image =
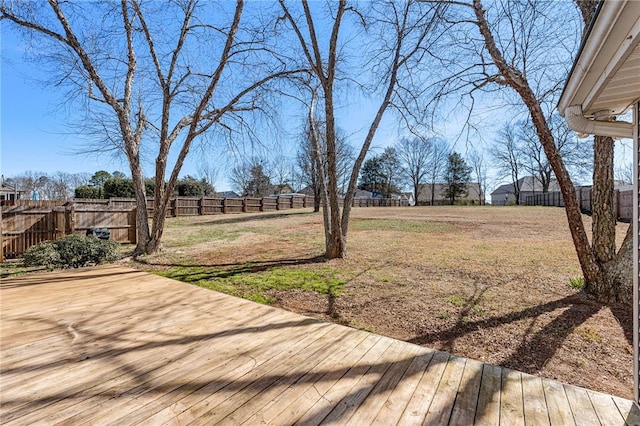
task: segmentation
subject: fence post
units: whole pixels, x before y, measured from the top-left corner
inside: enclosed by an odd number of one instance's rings
[[[579,208],[582,212],[582,197],[581,188],[576,188],[575,191],[577,199],[578,199]]]
[[[67,208],[69,209],[65,209],[65,233],[66,235],[70,235],[74,233],[75,231],[75,208],[74,204],[72,204]]]
[[[202,196],[198,201],[198,214],[200,215],[204,215],[204,196]]]
[[[130,212],[128,216],[129,234],[129,242],[133,244],[137,244],[137,209],[135,206]]]
[[[247,199],[246,197],[242,199],[242,212],[245,213],[247,212]]]
[[[223,214],[227,214],[227,197],[226,197],[224,198],[223,199]]]
[[[62,238],[65,234],[66,226],[66,217],[64,208],[59,209],[53,208],[54,220],[54,239]]]

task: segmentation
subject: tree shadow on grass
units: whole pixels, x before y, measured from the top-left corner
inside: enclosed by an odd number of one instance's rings
[[[180,281],[189,282],[198,281],[203,279],[222,278],[227,278],[242,274],[262,272],[281,267],[325,263],[328,259],[323,256],[311,256],[313,257],[277,259],[262,261],[233,262],[227,263],[191,263],[187,262],[169,263],[152,262],[142,259],[138,259],[138,263],[148,266],[187,268],[194,268],[193,272],[187,271],[180,273],[173,274],[169,277]],[[203,272],[202,268],[211,269]]]
[[[610,305],[610,310],[620,325],[624,333],[626,339],[629,345],[633,345],[633,310],[632,306],[621,304]]]
[[[462,311],[456,323],[447,329],[424,334],[409,340],[409,342],[421,345],[428,345],[438,341],[445,342],[445,346],[451,349],[455,340],[468,334],[479,330],[497,328],[507,324],[527,319],[534,319],[544,314],[559,310],[564,310],[549,323],[534,333],[533,329],[535,323],[530,324],[519,345],[508,359],[502,362],[501,366],[517,369],[532,374],[538,372],[554,355],[572,331],[598,312],[604,306],[585,299],[583,295],[577,294],[501,316],[474,321],[470,321],[466,315],[486,289],[471,299],[469,303]]]

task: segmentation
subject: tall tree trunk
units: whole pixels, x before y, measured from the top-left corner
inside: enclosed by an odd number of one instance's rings
[[[150,233],[147,208],[146,203],[146,191],[141,166],[136,156],[129,158],[130,167],[132,172],[132,177],[136,198],[136,221],[137,239],[136,248],[134,249],[133,256],[136,257],[147,252],[147,246],[150,240]]]
[[[604,265],[608,281],[611,288],[612,296],[615,300],[628,304],[631,304],[633,300],[633,226],[630,225],[621,247],[614,259]]]
[[[606,277],[606,284],[593,286],[585,289],[600,300],[616,300],[631,304],[633,300],[633,263],[632,226],[630,226],[620,249],[616,255],[615,232],[616,223],[614,180],[614,140],[609,137],[595,135],[594,140],[594,165],[592,195],[592,244],[596,257],[604,266]],[[574,0],[582,13],[584,24],[583,35],[588,27],[594,15],[599,2],[595,0]]]
[[[505,80],[505,84],[512,88],[518,93],[528,109],[532,120],[548,160],[555,174],[564,198],[565,209],[571,234],[576,252],[585,280],[585,291],[596,295],[601,300],[607,302],[611,300],[611,294],[604,269],[598,260],[589,243],[582,219],[573,184],[555,143],[553,135],[547,122],[541,106],[523,73],[509,64],[502,55],[502,53],[498,48],[486,18],[485,13],[481,0],[474,0],[473,5],[479,29],[485,41],[485,45],[500,73]]]
[[[611,137],[595,136],[594,141],[594,158],[593,185],[591,193],[592,213],[592,245],[599,262],[606,263],[614,259],[616,254],[615,234],[616,220],[614,182],[614,141]]]

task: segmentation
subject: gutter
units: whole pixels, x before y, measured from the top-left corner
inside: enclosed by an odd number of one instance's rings
[[[561,110],[560,105],[564,97],[566,92],[568,91],[567,87],[578,65],[579,58],[581,57],[587,41],[591,36],[592,31],[596,21],[598,18],[602,9],[605,0],[599,0],[595,12],[592,17],[591,20],[583,33],[582,38],[577,54],[574,59],[571,70],[568,75],[562,92],[557,106],[560,111],[562,116],[563,111]]]
[[[596,59],[601,53],[602,46],[614,30],[614,24],[623,12],[627,1],[611,0],[601,0],[591,21],[584,35],[578,54],[575,59],[559,101],[557,107],[560,114],[574,131],[584,136],[589,135],[610,136],[616,138],[633,138],[633,127],[632,123],[613,121],[611,116],[614,111],[604,111],[592,115],[596,117],[584,116],[583,107],[593,92],[579,94],[579,89],[585,85],[585,80],[589,79],[589,73]],[[601,81],[588,82],[592,88],[594,84],[601,84]]]
[[[562,112],[566,121],[571,128],[578,133],[584,135],[589,135],[591,134],[603,136],[610,136],[616,138],[633,138],[633,124],[628,122],[616,121],[610,121],[591,119],[584,116],[581,105],[570,105]]]

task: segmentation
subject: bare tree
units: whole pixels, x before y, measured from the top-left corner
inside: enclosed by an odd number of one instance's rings
[[[479,189],[479,200],[481,206],[486,204],[485,196],[486,198],[487,176],[487,165],[485,159],[484,152],[473,147],[467,154],[467,160],[472,170],[472,173],[478,183]]]
[[[554,112],[547,121],[554,136],[554,141],[572,178],[582,180],[586,180],[587,175],[591,174],[593,167],[593,153],[590,141],[579,140],[574,132],[568,126],[565,120]],[[522,143],[520,149],[522,150],[523,166],[525,170],[539,181],[542,187],[542,192],[548,192],[551,181],[555,176],[533,125],[529,120],[518,122],[518,134]]]
[[[44,172],[30,170],[18,175],[7,178],[6,182],[19,191],[24,191],[26,198],[48,199],[46,188],[49,182],[49,176]]]
[[[274,187],[271,182],[271,174],[266,160],[252,159],[253,160],[243,162],[237,165],[233,168],[230,176],[230,180],[235,190],[243,196],[256,197],[263,197],[269,195],[274,192]]]
[[[518,136],[518,130],[515,124],[507,123],[501,130],[497,139],[494,143],[490,150],[494,165],[498,171],[499,177],[505,179],[512,184],[516,205],[520,205],[521,180],[525,162],[521,145],[521,141]]]
[[[314,211],[319,212],[322,195],[320,182],[323,178],[326,182],[329,176],[326,176],[327,166],[327,161],[326,154],[327,150],[325,125],[324,122],[314,118],[314,123],[312,124],[307,121],[299,145],[297,155],[297,164],[300,171],[302,184],[311,188],[314,196]],[[346,188],[355,157],[353,147],[349,145],[347,139],[338,127],[336,130],[336,172],[339,192],[343,194]],[[318,162],[322,163],[322,168],[325,172],[325,176],[320,175],[320,167],[318,167]],[[318,149],[314,149],[314,142],[318,143]],[[316,134],[312,135],[312,129],[315,129]],[[312,140],[315,136],[316,141]]]
[[[215,187],[216,181],[220,174],[220,169],[212,162],[205,158],[202,158],[198,166],[198,174],[200,178],[213,188],[215,194]]]
[[[46,186],[43,189],[43,194],[44,198],[52,200],[59,200],[64,201],[73,199],[75,187],[88,183],[88,174],[82,173],[73,174],[64,172],[55,172],[49,176]]]
[[[561,4],[541,1],[516,1],[492,3],[487,9],[481,0],[455,1],[449,17],[453,27],[468,29],[469,24],[475,26],[481,39],[467,39],[464,44],[455,44],[457,52],[462,52],[466,55],[473,54],[473,59],[464,62],[472,66],[458,73],[450,74],[442,84],[441,94],[464,90],[470,93],[503,87],[513,90],[528,114],[562,192],[570,231],[585,280],[585,291],[596,296],[600,301],[610,301],[627,297],[630,293],[619,277],[627,274],[611,274],[594,246],[590,244],[582,219],[571,177],[556,143],[554,135],[547,118],[558,97],[567,71],[571,63],[571,54],[577,46],[578,36],[571,38],[569,33],[580,21],[569,17],[572,12]],[[621,250],[625,252],[625,246],[630,239],[628,234]],[[603,160],[596,158],[596,169]],[[558,13],[563,13],[563,19],[559,19]]]
[[[347,252],[347,236],[351,206],[355,193],[359,172],[384,114],[396,99],[400,103],[399,76],[411,60],[426,54],[425,45],[431,42],[428,38],[435,23],[440,6],[426,6],[410,1],[398,3],[392,1],[373,3],[367,15],[352,6],[348,6],[346,0],[340,0],[330,14],[331,20],[326,48],[321,45],[318,18],[312,11],[307,1],[303,0],[301,13],[286,4],[284,0],[279,0],[286,21],[293,32],[312,76],[316,80],[321,91],[322,112],[325,125],[327,172],[328,178],[322,192],[326,192],[325,215],[326,256],[330,258],[345,257]],[[352,170],[342,210],[339,205],[336,148],[336,83],[340,81],[338,74],[338,63],[344,49],[340,30],[346,13],[352,13],[359,19],[382,34],[384,42],[370,52],[369,61],[363,65],[378,72],[378,79],[375,83],[380,89],[371,91],[381,95],[380,103],[360,148]],[[349,77],[352,81],[357,79],[364,69],[352,67]],[[316,116],[312,108],[310,124]],[[316,129],[314,139],[319,134]]]
[[[234,129],[246,125],[245,113],[258,110],[268,85],[278,78],[297,72],[286,70],[273,51],[266,47],[264,29],[244,29],[241,23],[245,1],[237,0],[234,6],[189,0],[178,2],[141,2],[137,0],[122,0],[112,3],[76,3],[48,0],[46,4],[34,5],[3,0],[0,7],[1,19],[14,24],[47,45],[38,51],[46,52],[60,82],[71,86],[76,99],[81,98],[103,136],[102,140],[123,151],[128,161],[136,194],[138,243],[133,255],[160,250],[167,207],[183,164],[194,142],[216,128],[229,136],[234,136]],[[154,145],[149,149],[155,157],[155,191],[153,220],[150,228],[147,212],[142,160],[145,144]],[[175,162],[171,165],[169,153],[174,153]]]
[[[411,138],[402,138],[397,145],[397,152],[402,165],[402,172],[405,178],[411,183],[414,194],[415,205],[418,206],[420,188],[425,182],[428,175],[429,160],[434,149],[432,140],[425,137],[415,137]]]
[[[451,149],[447,141],[439,138],[432,139],[432,148],[428,164],[428,180],[431,187],[430,196],[430,205],[433,206],[435,202],[435,186],[438,182],[438,181],[443,179],[445,174],[449,156]]]
[[[617,167],[615,171],[615,179],[628,184],[632,184],[633,180],[633,162],[630,161]]]
[[[286,156],[281,154],[274,156],[271,161],[271,171],[270,175],[273,185],[274,193],[279,194],[285,192],[287,188],[293,189],[294,173],[294,166],[292,160]]]
[[[19,175],[12,176],[6,179],[7,183],[13,186],[18,190],[25,192],[27,197],[32,197],[36,192],[39,199],[47,200],[59,200],[64,201],[73,198],[75,187],[89,184],[90,176],[88,173],[78,173],[56,172],[52,174],[48,174],[44,172],[27,171]]]

